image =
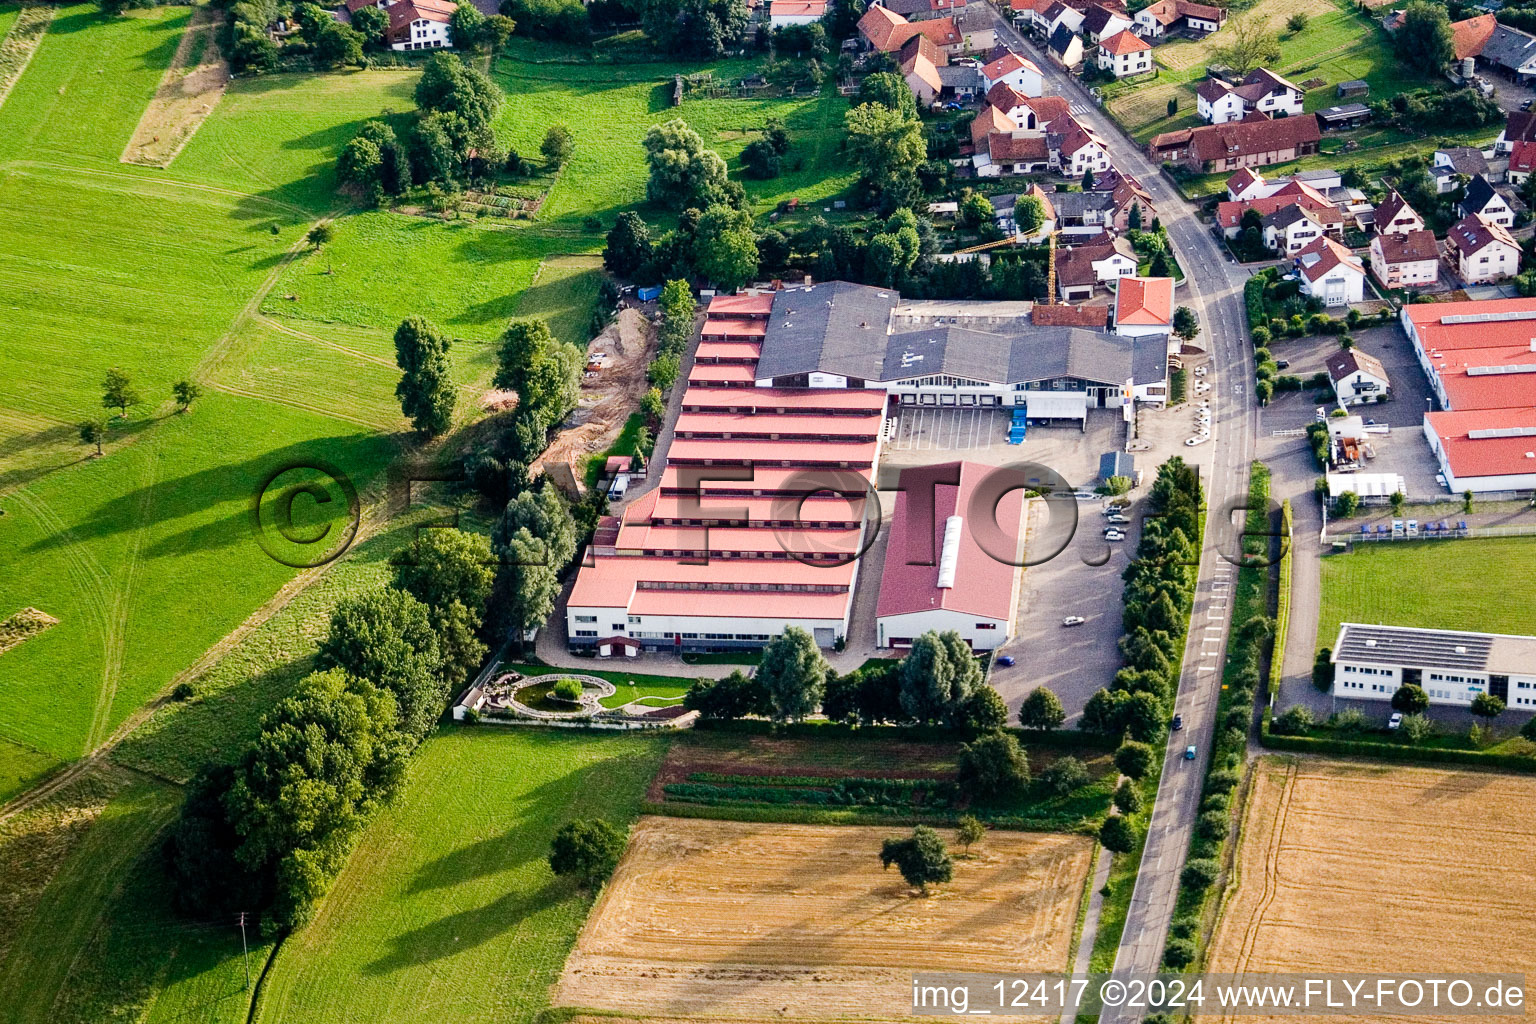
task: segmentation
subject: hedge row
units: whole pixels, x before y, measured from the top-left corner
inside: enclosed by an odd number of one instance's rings
[[[750,822],[822,825],[874,824],[900,826],[924,824],[936,827],[955,827],[960,816],[959,811],[945,814],[888,813],[875,809],[837,809],[788,805],[775,806],[657,802],[642,802],[640,813],[692,819],[732,820]],[[992,827],[1012,831],[1064,832],[1097,836],[1098,821],[1075,816],[1010,816],[979,813],[979,817]]]
[[[1328,754],[1404,763],[1455,764],[1536,774],[1536,758],[1498,752],[1430,747],[1422,747],[1323,737],[1279,735],[1270,731],[1271,711],[1265,711],[1260,733],[1260,742],[1266,748],[1318,754]]]
[[[1294,541],[1294,523],[1292,506],[1288,498],[1282,502],[1282,553],[1279,565],[1278,589],[1275,620],[1275,631],[1268,686],[1268,690],[1271,706],[1279,694],[1282,676],[1289,621],[1293,563],[1292,552]]]
[[[784,738],[845,739],[878,741],[959,743],[974,738],[975,731],[934,726],[850,725],[821,720],[777,724],[765,719],[737,719],[733,720],[699,719],[694,726],[694,730],[751,735],[766,735]],[[1028,747],[1091,748],[1109,751],[1119,746],[1119,738],[1071,730],[1028,730],[1014,727],[1004,730],[1012,733]]]

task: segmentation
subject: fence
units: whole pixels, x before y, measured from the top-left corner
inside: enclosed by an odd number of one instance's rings
[[[1429,540],[1446,539],[1466,539],[1520,536],[1536,536],[1536,525],[1516,526],[1468,526],[1458,520],[1457,525],[1432,529],[1422,524],[1414,535],[1409,535],[1406,530],[1397,533],[1384,525],[1368,532],[1364,531],[1325,533],[1322,538],[1324,544],[1338,543]]]

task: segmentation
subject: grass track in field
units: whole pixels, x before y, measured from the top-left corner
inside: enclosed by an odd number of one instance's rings
[[[440,1024],[532,1020],[547,1003],[547,987],[556,980],[591,900],[551,874],[544,859],[552,833],[564,821],[588,816],[630,822],[667,741],[665,737],[483,727],[445,728],[418,752],[404,796],[373,821],[313,923],[284,943],[269,974],[256,1021],[322,1024],[367,1020],[374,1024],[430,1020]]]
[[[1358,545],[1352,553],[1325,556],[1322,561],[1322,592],[1317,647],[1332,646],[1342,621],[1516,634],[1536,634],[1536,610],[1514,596],[1527,592],[1536,561],[1536,538],[1494,538],[1448,542],[1410,542]]]

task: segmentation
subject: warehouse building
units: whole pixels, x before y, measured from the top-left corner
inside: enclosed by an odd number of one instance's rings
[[[1517,710],[1536,710],[1536,637],[1347,623],[1341,625],[1331,658],[1334,668],[1333,692],[1336,696],[1389,701],[1400,686],[1410,684],[1422,687],[1433,704],[1468,706],[1479,693],[1489,693]]]
[[[896,291],[842,282],[830,282],[776,292],[756,371],[757,387],[880,389],[903,405],[1025,407],[1030,419],[1085,422],[1090,408],[1120,408],[1128,417],[1134,400],[1161,405],[1167,399],[1167,334],[1133,337],[1078,327],[1035,327],[1025,315],[990,315],[980,303],[975,314],[956,311],[955,305],[904,304]]]
[[[1022,580],[1024,491],[1020,486],[1003,492],[990,478],[1003,472],[993,467],[962,461],[904,469],[900,476],[877,603],[877,642],[880,647],[909,647],[915,637],[931,630],[956,632],[976,651],[995,649],[1010,638]]]

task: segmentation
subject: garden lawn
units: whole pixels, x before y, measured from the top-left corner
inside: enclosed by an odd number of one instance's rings
[[[1248,11],[1233,17],[1269,17],[1271,28],[1279,31],[1282,59],[1274,70],[1299,86],[1309,79],[1323,79],[1324,85],[1306,91],[1305,109],[1310,112],[1340,103],[1335,90],[1340,81],[1362,79],[1370,83],[1372,100],[1433,84],[1400,63],[1391,50],[1386,33],[1370,16],[1330,0],[1261,0]],[[1206,65],[1216,62],[1215,51],[1227,42],[1224,32],[1199,40],[1177,40],[1157,46],[1153,52],[1160,69],[1157,78],[1107,86],[1108,109],[1142,144],[1158,133],[1200,124],[1195,89],[1204,77]],[[1297,11],[1310,15],[1307,26],[1293,34],[1285,28],[1286,18]],[[1363,147],[1382,144],[1369,130],[1346,137],[1360,139]],[[1178,113],[1170,119],[1165,110],[1170,99],[1178,99]]]
[[[579,817],[630,823],[667,742],[667,737],[633,734],[603,735],[557,730],[448,727],[426,743],[416,755],[404,795],[374,820],[312,923],[283,944],[267,977],[255,1021],[321,1024],[367,1020],[372,1024],[431,1020],[440,1024],[534,1019],[547,1005],[548,995],[590,907],[591,897],[552,875],[545,860],[551,836],[561,824]]]
[[[1536,538],[1491,538],[1441,542],[1406,542],[1359,545],[1350,553],[1323,556],[1321,569],[1322,594],[1317,647],[1332,647],[1341,621],[1513,634],[1536,634],[1536,608],[1513,597],[1526,591],[1536,563]]]
[[[679,698],[686,694],[696,680],[691,679],[656,676],[599,669],[578,668],[572,669],[538,665],[504,664],[499,669],[518,672],[527,677],[550,675],[588,675],[601,678],[615,685],[618,691],[612,696],[601,701],[604,707],[614,708],[644,697]]]

